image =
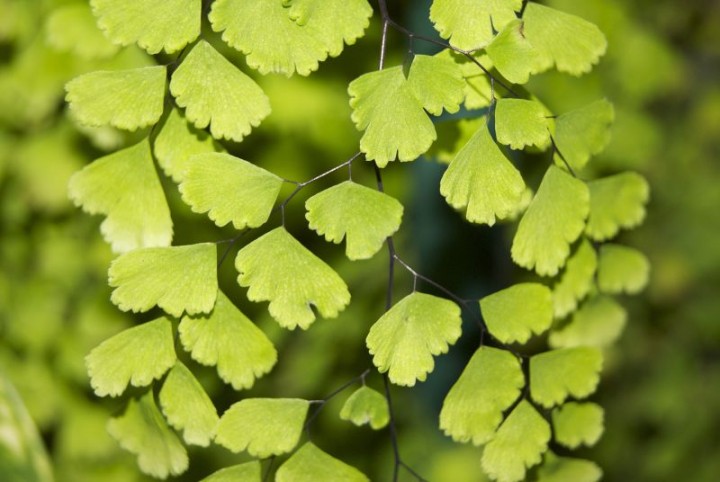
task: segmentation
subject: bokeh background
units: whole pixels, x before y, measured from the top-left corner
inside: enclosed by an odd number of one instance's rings
[[[716,482],[720,477],[720,167],[720,5],[717,1],[623,0],[548,0],[549,4],[597,23],[609,39],[608,53],[592,73],[580,79],[558,74],[543,74],[528,84],[556,113],[605,97],[615,103],[616,117],[611,145],[593,161],[598,174],[634,169],[647,177],[653,190],[646,220],[640,229],[622,236],[622,241],[640,247],[652,261],[651,283],[643,295],[623,300],[631,315],[624,334],[610,352],[596,400],[606,408],[606,434],[596,447],[579,453],[601,464],[607,481],[661,482],[668,481]],[[148,134],[77,126],[63,105],[64,83],[85,71],[146,66],[154,61],[133,47],[119,51],[92,28],[80,28],[87,3],[80,0],[0,0],[0,428],[16,423],[41,435],[22,453],[0,429],[0,480],[12,482],[37,480],[10,458],[29,459],[39,472],[53,470],[56,481],[143,481],[132,456],[120,450],[104,429],[108,417],[121,411],[127,399],[99,401],[90,391],[83,358],[97,343],[145,318],[132,318],[110,305],[106,274],[112,255],[98,233],[99,220],[80,213],[66,198],[68,176],[96,158]],[[320,399],[371,365],[363,341],[368,328],[383,312],[386,279],[385,252],[370,261],[350,263],[342,256],[342,247],[327,245],[305,227],[303,200],[328,185],[317,182],[288,206],[289,230],[339,270],[350,287],[355,301],[337,320],[318,322],[306,333],[281,331],[260,305],[248,303],[235,283],[231,262],[221,265],[221,285],[275,342],[281,355],[278,366],[248,393]],[[377,67],[379,31],[376,16],[367,36],[308,78],[265,77],[259,80],[273,103],[273,113],[245,143],[228,148],[286,178],[304,180],[346,159],[357,150],[358,134],[350,122],[346,91],[348,81]],[[431,158],[386,169],[387,190],[406,204],[406,219],[397,240],[401,256],[426,275],[463,296],[477,298],[502,287],[518,272],[509,260],[508,228],[483,229],[465,224],[441,199],[437,186],[443,167]],[[476,334],[468,321],[461,340],[439,363],[428,381],[413,389],[394,389],[403,459],[432,482],[481,482],[478,450],[453,444],[437,430],[437,416],[443,397],[475,347]],[[330,401],[310,428],[314,442],[378,480],[389,480],[393,452],[386,431],[376,433],[341,422],[337,415],[346,394]],[[177,244],[231,238],[233,233],[216,227],[181,204],[175,186],[166,180],[166,193],[172,205]],[[223,449],[191,450],[191,469],[180,480],[198,480],[218,468],[243,460]],[[430,0],[391,2],[394,18],[418,33],[434,35],[427,18]],[[210,370],[189,362],[222,411],[244,395],[228,390]],[[391,36],[389,63],[402,63],[408,45],[404,38]],[[400,270],[395,288],[398,298],[413,289],[410,277]],[[373,185],[372,171],[365,166],[353,172],[359,181]],[[381,387],[378,375],[367,378],[370,386]],[[418,51],[432,52],[431,45],[414,44]],[[26,409],[31,418],[12,418]]]

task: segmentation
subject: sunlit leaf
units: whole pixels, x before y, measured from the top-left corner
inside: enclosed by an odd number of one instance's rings
[[[647,182],[641,175],[631,172],[627,172],[596,180],[590,181],[588,185],[590,192],[590,210],[586,230],[588,236],[597,241],[604,241],[615,236],[620,229],[630,229],[640,224],[645,216],[645,206],[649,197],[649,187]]]
[[[549,328],[553,320],[552,297],[550,290],[546,286],[536,283],[519,283],[480,299],[480,307],[483,318],[491,334],[503,343],[510,343],[514,342],[525,343],[533,333],[540,334]]]
[[[458,48],[466,50],[473,50],[483,47],[492,40],[495,31],[499,31],[509,22],[516,18],[515,12],[520,10],[522,6],[522,0],[490,0],[481,2],[470,0],[434,0],[430,10],[430,18],[442,38],[449,39],[450,44]]]
[[[586,165],[592,155],[600,153],[610,141],[611,132],[610,127],[614,120],[614,107],[606,100],[599,100],[581,108],[562,114],[555,119],[555,142],[558,150],[573,169],[580,170]],[[556,157],[556,162],[561,163],[560,159]]]
[[[600,247],[597,279],[599,288],[602,292],[612,294],[620,293],[635,294],[643,290],[649,281],[650,264],[646,256],[636,249],[616,244],[605,244]]]
[[[549,351],[530,357],[530,390],[532,398],[542,406],[548,408],[561,403],[569,396],[579,399],[586,397],[596,390],[599,379],[599,373],[602,367],[603,359],[600,349],[587,347],[577,347]]]
[[[495,112],[495,124],[498,142],[517,150],[529,146],[535,146],[541,148],[547,147],[550,142],[549,119],[550,113],[539,102],[521,99],[501,99],[497,101]]]
[[[55,9],[48,18],[46,25],[46,35],[48,43],[58,50],[71,52],[85,59],[96,59],[110,57],[118,51],[118,47],[109,42],[98,28],[90,7],[85,3],[74,3]]]
[[[372,429],[377,430],[381,429],[387,425],[389,421],[389,414],[388,403],[384,395],[366,386],[363,386],[358,389],[347,399],[340,412],[340,418],[349,421],[358,426],[369,424]]]
[[[418,292],[414,292],[397,303],[380,318],[371,328],[367,337],[366,343],[375,364],[381,373],[388,372],[390,381],[396,384],[406,386],[414,386],[417,381],[425,381],[427,376],[434,368],[434,356],[444,353],[461,336],[461,310],[455,303],[449,300]]]
[[[549,337],[549,343],[553,348],[583,346],[595,346],[599,347],[608,346],[617,340],[625,326],[627,318],[627,314],[623,307],[610,297],[601,295],[590,299],[582,305],[580,309],[574,313],[570,322],[561,328],[552,331]]]
[[[595,463],[587,460],[563,457],[559,457],[548,451],[544,464],[539,468],[537,482],[598,482],[602,476],[602,471]]]
[[[279,227],[267,233],[244,247],[239,251],[235,260],[235,266],[239,273],[238,282],[242,287],[249,287],[247,295],[251,301],[270,301],[269,312],[281,326],[290,329],[300,328],[307,329],[315,319],[314,306],[322,317],[333,318],[350,302],[350,295],[344,281],[326,264],[309,251],[286,231],[284,227]]]
[[[207,313],[213,308],[217,294],[216,254],[217,248],[212,242],[192,245],[162,248],[146,248],[135,250],[120,256],[112,262],[109,271],[109,285],[114,288],[110,299],[123,311],[144,312],[156,305],[178,319],[185,311],[189,314]]]
[[[564,271],[553,287],[553,301],[555,317],[561,318],[576,309],[577,305],[590,291],[593,285],[597,264],[597,256],[595,250],[590,242],[583,238],[576,250],[567,261]]]
[[[309,406],[309,402],[301,399],[295,399],[249,398],[233,404],[222,416],[217,429],[216,442],[234,452],[247,451],[250,455],[260,458],[264,458],[289,452],[297,445],[301,434]]]
[[[524,34],[524,22],[519,19],[514,19],[507,24],[485,49],[497,70],[509,81],[516,84],[524,84],[528,81],[531,74],[539,72],[543,66],[538,62],[537,53]]]
[[[600,406],[594,403],[583,403],[569,402],[553,410],[552,415],[553,430],[555,441],[563,445],[573,449],[581,445],[592,446],[599,440],[604,430],[604,411]]]
[[[331,456],[317,447],[312,442],[307,442],[278,469],[275,481],[281,482],[369,482],[368,478],[355,468]]]
[[[200,482],[261,482],[261,465],[258,460],[253,461],[238,465],[227,467],[219,470],[207,477],[203,478]]]

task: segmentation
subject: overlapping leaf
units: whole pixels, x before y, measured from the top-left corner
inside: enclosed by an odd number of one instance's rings
[[[101,225],[100,229],[105,239],[111,243],[114,251],[123,252],[142,247],[168,246],[172,239],[172,223],[168,206],[163,190],[154,167],[148,141],[144,140],[138,144],[101,158],[95,161],[73,176],[69,181],[68,192],[74,203],[90,214],[105,214],[106,218]]]
[[[255,460],[247,463],[227,467],[219,470],[207,477],[202,479],[200,482],[261,482],[261,466],[259,461]]]
[[[333,318],[350,302],[350,294],[344,281],[326,264],[309,251],[286,231],[282,226],[267,233],[241,249],[235,260],[235,265],[239,273],[238,282],[242,287],[249,287],[247,295],[251,301],[270,301],[269,312],[284,328],[292,329],[299,327],[306,330],[315,319],[314,306],[322,317]]]
[[[536,283],[519,283],[480,299],[480,308],[487,327],[494,337],[504,343],[510,343],[514,342],[525,343],[533,333],[540,334],[549,328],[553,319],[552,294],[546,286]]]
[[[561,328],[553,331],[549,337],[549,343],[553,348],[583,346],[593,346],[602,347],[611,345],[621,334],[627,319],[627,314],[622,306],[610,297],[600,295],[588,300],[579,310],[574,313],[570,322]]]
[[[620,293],[635,294],[643,290],[648,283],[650,267],[649,261],[645,255],[636,249],[616,244],[605,244],[601,246],[599,254],[597,279],[599,288],[602,292],[612,294]]]
[[[555,141],[557,148],[565,160],[574,169],[580,170],[586,165],[592,155],[600,153],[606,146],[610,139],[610,127],[614,120],[614,107],[606,100],[599,100],[581,108],[562,114],[555,119]],[[555,160],[560,163],[560,159]]]
[[[470,0],[434,0],[430,10],[430,17],[441,37],[449,40],[450,44],[458,48],[466,50],[473,50],[483,47],[492,40],[495,31],[501,30],[508,23],[516,18],[515,12],[520,10],[522,6],[522,0],[493,0],[482,2]]]
[[[495,112],[495,125],[498,142],[509,146],[513,149],[522,149],[527,146],[535,146],[541,148],[547,147],[550,142],[549,119],[550,114],[544,106],[537,101],[520,99],[501,99],[497,101]]]
[[[358,389],[347,399],[342,408],[340,414],[341,419],[350,421],[354,424],[359,426],[369,424],[372,429],[377,430],[381,429],[387,425],[389,421],[389,412],[388,403],[384,395],[364,385]]]
[[[276,476],[276,482],[333,482],[337,481],[348,482],[369,482],[368,478],[355,468],[331,456],[317,447],[312,442],[307,442],[278,469]]]
[[[587,460],[563,457],[559,457],[549,452],[543,465],[538,471],[538,477],[537,482],[598,482],[602,477],[602,470],[594,463]]]
[[[186,108],[185,115],[196,127],[203,129],[209,126],[212,136],[218,139],[223,138],[239,142],[271,112],[269,100],[262,90],[252,79],[242,72],[205,41],[201,40],[192,49],[173,74],[170,84],[170,90],[180,107]]]
[[[578,347],[553,350],[533,356],[530,360],[530,390],[532,398],[541,405],[548,408],[561,403],[569,396],[580,399],[589,395],[594,392],[599,381],[599,375],[603,361],[602,354],[599,349],[588,347]]]
[[[373,362],[381,373],[388,372],[390,381],[396,384],[406,386],[414,386],[417,380],[424,381],[434,367],[434,356],[447,352],[449,345],[454,344],[461,334],[461,312],[459,307],[451,301],[423,293],[414,292],[401,300],[383,315],[371,328],[366,340],[367,347],[373,356]]]
[[[552,418],[554,437],[557,442],[572,449],[576,448],[581,445],[592,446],[599,440],[604,430],[604,412],[601,406],[594,403],[582,403],[570,402],[553,410],[552,414]]]
[[[122,255],[113,261],[109,270],[109,285],[114,288],[110,299],[123,311],[144,312],[156,305],[178,319],[185,311],[189,314],[207,313],[213,308],[218,290],[216,268],[216,246],[211,242],[192,245],[162,248],[143,248]]]
[[[593,285],[597,264],[597,256],[594,248],[587,239],[582,239],[576,250],[568,260],[564,271],[559,279],[553,286],[553,301],[555,317],[561,318],[576,309],[577,305],[590,291]]]
[[[98,28],[90,7],[85,3],[75,3],[56,8],[48,17],[46,25],[46,35],[48,43],[59,50],[73,53],[85,59],[97,59],[110,57],[118,51],[118,47],[109,42]]]
[[[641,223],[645,216],[645,206],[649,197],[649,187],[647,182],[641,175],[631,172],[627,172],[608,177],[591,181],[587,184],[590,190],[590,210],[586,230],[588,236],[597,241],[604,241],[615,236],[620,229],[630,229]]]
[[[542,66],[539,61],[537,53],[524,34],[524,22],[518,18],[509,22],[499,33],[485,49],[487,54],[492,61],[496,70],[502,74],[509,81],[516,84],[525,84],[529,79],[530,75],[542,71]]]

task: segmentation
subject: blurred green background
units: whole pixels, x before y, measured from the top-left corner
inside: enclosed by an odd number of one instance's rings
[[[642,296],[624,300],[631,314],[625,333],[609,354],[600,388],[594,398],[606,408],[606,434],[596,447],[579,454],[599,462],[608,481],[718,481],[720,475],[720,273],[720,84],[720,6],[714,1],[624,0],[551,0],[545,3],[596,22],[608,37],[609,51],[592,73],[579,79],[559,74],[541,74],[527,87],[558,113],[606,96],[615,104],[616,118],[611,145],[593,161],[598,175],[636,169],[648,178],[653,190],[645,225],[621,239],[642,249],[653,262],[651,284]],[[96,158],[147,134],[79,127],[63,108],[64,83],[82,72],[147,65],[153,61],[138,49],[117,50],[88,22],[86,2],[67,0],[0,0],[0,480],[35,480],[2,451],[43,473],[50,469],[34,455],[43,443],[57,481],[136,481],[147,480],[105,431],[106,418],[121,411],[126,399],[98,401],[89,388],[83,357],[101,341],[138,321],[111,306],[105,272],[113,256],[98,234],[99,220],[80,213],[66,198],[68,176]],[[371,365],[363,343],[366,331],[384,310],[385,253],[369,261],[350,263],[342,256],[342,248],[322,242],[304,224],[303,200],[328,185],[317,182],[288,206],[289,230],[339,271],[351,288],[354,302],[337,320],[316,323],[307,333],[284,332],[268,316],[264,306],[247,303],[229,262],[221,267],[221,285],[276,343],[281,358],[272,373],[255,386],[249,394],[321,398]],[[308,78],[269,76],[258,80],[271,98],[273,113],[245,143],[228,148],[286,178],[304,180],[354,154],[359,137],[349,119],[346,86],[354,77],[376,68],[379,39],[377,16],[366,37]],[[422,272],[463,296],[478,298],[505,285],[517,270],[510,263],[506,231],[468,226],[446,206],[436,187],[443,168],[431,159],[386,169],[387,190],[406,205],[405,223],[397,239],[400,254]],[[453,444],[437,430],[437,414],[443,397],[476,345],[471,323],[464,324],[465,334],[449,354],[440,358],[430,380],[414,389],[394,389],[403,459],[431,481],[481,481],[478,450]],[[377,480],[388,480],[393,455],[386,430],[375,434],[340,421],[337,415],[346,394],[330,401],[312,427],[312,439]],[[229,238],[233,235],[183,207],[174,184],[166,180],[166,192],[173,210],[177,244]],[[190,450],[191,467],[181,480],[198,480],[219,467],[243,460],[222,448]],[[427,19],[429,0],[391,2],[394,18],[419,33],[433,34]],[[227,390],[212,371],[189,361],[221,411],[244,395]],[[401,63],[408,43],[392,36],[389,63]],[[22,443],[9,446],[2,429],[15,423],[24,428]],[[410,277],[400,271],[396,285],[398,298],[413,289]],[[372,171],[365,166],[354,171],[357,180],[373,185]],[[370,386],[381,387],[378,375],[367,378]]]

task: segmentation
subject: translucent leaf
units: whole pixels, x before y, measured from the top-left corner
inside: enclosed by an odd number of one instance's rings
[[[649,197],[649,187],[647,182],[641,175],[631,172],[627,172],[605,178],[591,181],[587,184],[590,190],[590,210],[586,230],[589,237],[596,241],[604,241],[615,236],[620,229],[630,229],[640,224],[645,216],[645,206]]]
[[[540,334],[549,328],[553,320],[552,295],[547,287],[538,283],[520,283],[480,299],[480,307],[484,321],[492,335],[503,343],[510,343],[514,342],[525,343],[533,333]]]
[[[608,346],[615,342],[622,332],[627,321],[627,314],[621,305],[611,298],[606,296],[597,296],[588,300],[579,310],[574,313],[570,323],[563,327],[550,333],[549,340],[550,347],[558,348],[562,347],[591,346],[601,347]]]
[[[555,120],[555,143],[563,158],[575,169],[580,170],[586,165],[591,156],[599,153],[603,150],[610,140],[611,133],[610,128],[614,120],[614,107],[606,100],[599,100],[579,109],[574,110],[558,116]],[[561,162],[557,158],[555,162]]]
[[[49,44],[59,50],[73,53],[84,59],[97,59],[110,57],[118,51],[118,47],[109,42],[98,28],[96,21],[88,4],[76,3],[63,6],[54,10],[47,19],[46,28],[46,37]]]
[[[364,74],[350,83],[348,90],[351,97],[352,119],[358,129],[365,131],[360,142],[360,148],[366,155],[367,160],[375,161],[381,168],[397,158],[402,162],[412,161],[427,151],[436,137],[435,128],[423,108],[436,115],[444,108],[449,112],[457,112],[464,96],[464,83],[459,66],[447,57],[418,55],[414,58],[406,79],[401,66]]]
[[[173,74],[170,84],[170,90],[180,107],[186,108],[185,115],[196,127],[203,129],[209,125],[212,136],[218,139],[223,138],[239,142],[271,112],[269,100],[262,90],[252,79],[242,72],[205,41],[201,40],[192,49]]]
[[[503,412],[517,399],[524,384],[524,377],[519,361],[508,351],[482,346],[475,353],[459,378],[450,390],[445,399],[440,414],[440,427],[444,433],[458,442],[471,442],[475,445],[482,445],[491,439],[503,418]]]
[[[112,246],[114,252],[124,252],[143,247],[167,246],[171,244],[173,227],[167,202],[153,163],[148,140],[143,140],[138,144],[98,159],[71,177],[68,186],[68,193],[74,203],[90,214],[103,214],[107,217],[100,226],[103,236]]]
[[[635,249],[615,244],[605,244],[600,247],[597,280],[599,289],[605,293],[614,294],[619,293],[636,294],[643,290],[648,283],[650,266],[647,256]]]
[[[602,470],[593,462],[586,460],[571,458],[559,457],[549,452],[543,465],[539,468],[537,482],[598,482],[602,476]]]
[[[143,248],[122,255],[113,261],[109,270],[109,283],[114,289],[110,298],[123,311],[143,312],[149,310],[156,305],[178,319],[185,311],[189,314],[206,313],[213,309],[218,290],[216,268],[216,246],[211,242],[192,245],[162,248]]]
[[[369,424],[372,429],[377,430],[384,428],[389,423],[389,415],[388,404],[385,396],[367,386],[363,386],[355,391],[346,401],[341,410],[340,415],[341,419],[349,421],[358,426]]]
[[[590,291],[594,283],[594,278],[597,266],[597,255],[592,245],[587,239],[583,238],[573,255],[569,258],[564,271],[559,279],[553,286],[553,301],[555,317],[561,318],[574,311],[578,304]]]
[[[523,399],[513,410],[484,449],[482,457],[482,465],[485,472],[493,479],[503,482],[514,482],[524,480],[527,469],[541,462],[543,454],[546,450],[551,436],[550,427],[546,420],[535,410],[529,402]]]
[[[537,53],[524,34],[524,22],[518,18],[508,23],[485,49],[486,53],[492,61],[496,70],[509,81],[515,84],[525,84],[529,79],[530,75],[541,70],[541,66],[538,61]]]
[[[249,320],[222,292],[218,292],[215,307],[209,314],[183,318],[179,326],[179,334],[183,347],[191,353],[192,358],[203,365],[216,366],[220,378],[237,390],[252,387],[255,380],[270,371],[277,361],[277,353],[273,345],[266,335]]]
[[[501,219],[506,218],[515,212],[525,189],[525,184],[519,172],[505,156],[492,138],[485,122],[452,160],[440,183],[440,191],[450,205],[457,209],[465,209],[465,217],[472,222],[494,225],[496,218]]]
[[[167,175],[171,176],[175,182],[180,182],[189,163],[189,159],[196,154],[200,154],[223,151],[223,147],[218,143],[206,132],[195,128],[187,122],[182,112],[175,108],[170,110],[169,114],[162,123],[158,134],[154,141],[153,150],[158,163]]]
[[[97,396],[119,396],[124,392],[129,382],[132,386],[139,387],[150,385],[155,379],[159,379],[175,364],[176,358],[171,321],[164,317],[125,330],[106,340],[92,350],[85,359],[91,384]]]
[[[463,91],[464,99],[463,104],[468,109],[480,109],[488,107],[491,103],[494,97],[500,96],[498,92],[492,88],[488,75],[474,62],[464,55],[447,49],[435,55],[438,57],[444,57],[455,63],[459,68],[464,80],[464,86]],[[472,57],[487,69],[492,69],[492,62],[487,55],[476,53]]]
[[[95,71],[77,77],[66,84],[66,99],[74,117],[80,123],[91,126],[101,126],[110,125],[121,129],[134,130],[154,124],[160,119],[163,111],[166,77],[166,66],[152,66],[128,70],[106,71]]]
[[[227,467],[219,470],[207,477],[202,479],[200,482],[261,482],[261,466],[259,461],[255,460],[247,463]]]
[[[222,416],[217,429],[216,442],[235,453],[247,450],[253,457],[264,458],[289,452],[297,445],[302,431],[309,406],[309,402],[301,399],[261,398],[249,398],[233,404]]]
[[[98,25],[114,43],[125,46],[136,43],[150,54],[156,54],[163,50],[169,54],[180,50],[199,36],[201,27],[201,0],[164,0],[159,2],[154,0],[89,0],[94,12],[98,19]]]
[[[513,260],[519,265],[529,269],[534,269],[541,276],[555,276],[564,264],[570,252],[570,244],[574,242],[584,230],[586,217],[589,211],[589,193],[587,185],[554,165],[549,167],[536,194],[522,218],[514,238],[511,251]]]
[[[579,399],[583,398],[594,392],[599,381],[599,373],[603,364],[602,354],[599,349],[587,347],[576,347],[549,351],[530,358],[530,389],[533,400],[547,408],[560,404],[569,396]]]
[[[244,247],[239,251],[235,260],[235,266],[239,273],[238,282],[242,287],[249,287],[247,295],[251,301],[270,301],[269,308],[270,315],[282,326],[291,330],[299,327],[306,330],[315,320],[314,306],[322,317],[333,318],[350,303],[350,294],[344,281],[326,264],[309,251],[286,231],[284,227],[279,227],[267,233]]]
[[[418,292],[413,292],[397,303],[389,310],[372,326],[366,339],[366,343],[375,365],[381,373],[388,372],[390,381],[398,385],[414,386],[417,380],[424,381],[434,368],[433,356],[446,353],[448,349],[461,335],[461,310],[455,303],[449,300]]]
[[[368,478],[355,468],[331,456],[318,448],[312,442],[307,442],[278,469],[275,481],[281,482],[369,482]]]
[[[523,16],[525,22],[524,31],[525,36],[538,53],[536,61],[540,71],[547,70],[555,65],[558,70],[577,76],[590,71],[607,49],[607,42],[602,32],[593,24],[579,17],[541,5],[530,1],[526,6]]]
[[[391,236],[399,229],[404,208],[400,202],[388,195],[350,181],[346,181],[320,192],[308,199],[305,205],[310,228],[330,242],[339,243],[346,237],[346,254],[350,260],[368,259],[378,252],[387,238]]]
[[[553,410],[552,415],[552,419],[555,441],[572,449],[576,448],[581,445],[592,446],[599,440],[604,430],[604,412],[601,406],[594,403],[582,403],[570,402]]]
[[[430,18],[443,39],[449,39],[450,44],[458,48],[466,50],[475,50],[484,46],[492,40],[495,31],[501,30],[508,23],[516,18],[515,11],[519,11],[522,6],[522,0],[491,0],[480,2],[472,0],[433,0],[430,12]]]
[[[187,367],[178,361],[168,375],[159,394],[160,405],[170,425],[179,431],[183,431],[183,438],[187,444],[207,447],[214,436],[216,427],[219,420],[216,410],[208,395],[200,384]]]
[[[501,99],[497,101],[495,112],[495,125],[498,142],[517,150],[522,149],[527,146],[536,146],[544,149],[550,142],[549,119],[550,114],[540,103],[531,100],[517,99]]]
[[[281,188],[283,180],[270,172],[242,159],[223,153],[205,153],[192,156],[188,161],[179,188],[184,202],[191,206],[193,212],[202,213],[207,212],[210,219],[217,225],[223,227],[231,221],[235,229],[241,230],[247,227],[254,228],[263,225],[269,217]]]
[[[178,475],[186,471],[188,466],[188,457],[185,449],[178,438],[166,423],[155,403],[152,390],[148,392],[139,399],[131,399],[123,415],[110,419],[107,428],[109,433],[118,441],[122,448],[136,455],[139,467],[145,473],[163,479],[171,475]]]

